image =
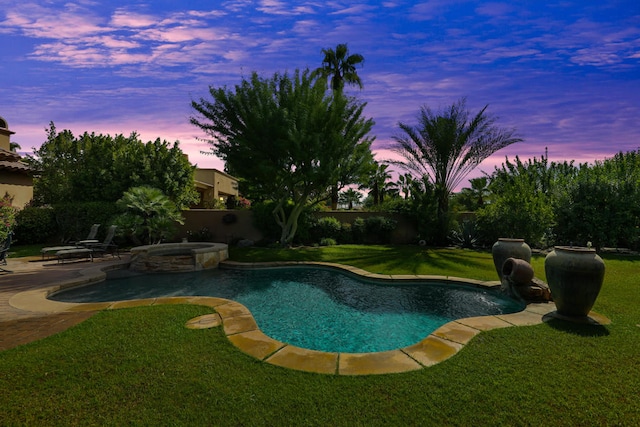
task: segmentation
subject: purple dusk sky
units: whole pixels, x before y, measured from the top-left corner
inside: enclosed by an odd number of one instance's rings
[[[540,157],[547,146],[550,159],[589,162],[640,147],[640,3],[636,0],[569,0],[553,2],[533,1],[518,2],[458,0],[404,1],[326,1],[232,0],[226,1],[0,0],[0,115],[6,119],[24,154],[46,140],[45,129],[52,120],[58,130],[69,129],[78,135],[85,131],[110,134],[138,132],[144,141],[160,138],[179,144],[197,166],[223,168],[221,160],[200,153],[209,149],[200,130],[189,124],[190,101],[208,95],[208,86],[233,86],[254,70],[268,77],[275,72],[318,67],[322,59],[321,49],[347,42],[351,53],[361,53],[366,60],[359,72],[365,89],[348,91],[368,103],[365,114],[375,120],[375,155],[379,161],[392,156],[387,149],[400,121],[412,124],[423,104],[437,110],[465,97],[472,114],[488,103],[488,112],[498,117],[498,125],[515,128],[524,141],[500,151],[480,165],[487,173],[506,159]]]

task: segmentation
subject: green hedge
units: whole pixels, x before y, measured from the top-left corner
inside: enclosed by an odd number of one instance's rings
[[[15,238],[18,244],[35,244],[62,243],[85,238],[93,223],[101,224],[98,234],[98,238],[103,237],[117,212],[116,204],[104,202],[85,202],[83,203],[72,203],[43,207],[24,207],[16,216]]]

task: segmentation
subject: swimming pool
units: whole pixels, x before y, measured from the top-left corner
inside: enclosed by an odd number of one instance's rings
[[[361,279],[336,270],[316,267],[287,267],[237,270],[210,270],[191,273],[152,275],[135,274],[125,270],[111,272],[108,280],[98,284],[76,288],[52,295],[50,299],[67,302],[88,302],[111,301],[172,296],[214,296],[238,301],[251,311],[260,329],[274,339],[300,347],[320,351],[353,353],[378,352],[400,348],[417,343],[439,327],[453,320],[467,317],[514,313],[524,309],[524,305],[493,290],[460,285],[449,282],[412,282],[399,284]]]

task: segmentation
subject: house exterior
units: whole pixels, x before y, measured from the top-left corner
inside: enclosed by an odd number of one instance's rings
[[[8,123],[4,118],[0,117],[0,198],[7,194],[13,198],[12,205],[20,209],[30,202],[33,196],[33,184],[32,171],[29,165],[21,161],[21,156],[15,152],[11,151],[11,143],[10,138],[15,132],[9,130]]]
[[[191,208],[209,209],[216,208],[224,208],[229,198],[237,198],[239,194],[238,187],[238,180],[232,176],[220,171],[216,169],[200,169],[196,169],[194,178],[196,189],[200,195],[200,202],[196,205]]]

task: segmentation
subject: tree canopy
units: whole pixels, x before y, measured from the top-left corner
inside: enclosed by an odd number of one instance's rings
[[[178,141],[172,145],[159,139],[144,144],[134,132],[128,138],[120,134],[113,136],[85,132],[81,137],[75,137],[69,129],[58,133],[53,122],[47,131],[48,139],[27,160],[37,172],[34,182],[34,205],[43,205],[74,202],[91,202],[95,201],[116,202],[129,188],[144,185],[159,188],[175,203],[182,208],[196,201],[198,196],[193,183],[194,169],[179,147]]]
[[[295,235],[299,215],[306,206],[327,199],[329,188],[349,176],[355,176],[371,156],[370,149],[373,138],[368,136],[374,121],[362,117],[365,104],[337,93],[327,93],[325,78],[312,78],[309,71],[296,70],[293,75],[276,73],[272,78],[262,78],[255,72],[232,89],[225,87],[209,87],[211,99],[202,98],[198,101],[192,101],[192,107],[197,113],[190,121],[209,135],[213,153],[225,161],[227,171],[240,179],[247,196],[254,199],[275,201],[274,217],[282,229],[281,244],[286,245],[291,243]],[[285,206],[290,200],[294,204],[290,213],[286,213]]]

